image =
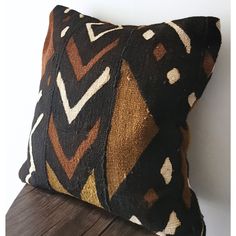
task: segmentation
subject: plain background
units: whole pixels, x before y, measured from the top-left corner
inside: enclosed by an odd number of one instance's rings
[[[190,114],[188,120],[191,131],[191,142],[188,154],[190,165],[190,183],[198,196],[201,208],[205,218],[208,236],[230,236],[230,230],[230,4],[229,0],[200,0],[196,1],[186,0],[175,1],[171,0],[108,0],[50,1],[16,1],[10,0],[1,5],[3,21],[7,23],[0,28],[5,33],[0,35],[4,42],[0,51],[4,53],[4,66],[1,65],[1,114],[0,131],[1,139],[1,157],[5,163],[4,173],[7,183],[5,187],[6,197],[3,209],[5,213],[24,184],[18,178],[18,170],[26,159],[27,145],[36,102],[41,74],[41,53],[48,26],[48,16],[53,7],[58,4],[64,5],[89,15],[118,24],[148,24],[166,21],[195,15],[214,16],[221,18],[221,25],[223,42],[213,76],[200,100]]]

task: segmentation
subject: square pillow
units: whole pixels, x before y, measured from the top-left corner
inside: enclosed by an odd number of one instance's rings
[[[187,158],[187,152],[189,140],[189,130],[186,120],[188,114],[201,96],[211,76],[221,42],[219,19],[214,17],[191,17],[158,24],[137,26],[129,25],[114,25],[82,14],[62,6],[55,6],[50,15],[48,32],[44,43],[42,63],[42,76],[37,103],[28,145],[28,158],[19,171],[21,180],[36,187],[67,194],[102,208],[118,216],[144,226],[157,235],[196,236],[205,236],[205,224],[195,195],[189,184],[189,168]]]

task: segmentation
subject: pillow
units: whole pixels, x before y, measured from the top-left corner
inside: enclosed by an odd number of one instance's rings
[[[50,14],[49,27],[43,48],[42,75],[37,103],[28,145],[28,158],[21,168],[19,174],[21,180],[36,187],[67,194],[102,208],[118,216],[144,226],[157,235],[196,236],[205,235],[205,225],[196,196],[189,184],[189,168],[187,160],[187,152],[189,140],[189,130],[186,120],[189,112],[201,96],[211,76],[221,42],[219,27],[219,19],[214,17],[191,17],[158,24],[137,26],[129,25],[114,25],[79,13],[63,6],[56,6]]]

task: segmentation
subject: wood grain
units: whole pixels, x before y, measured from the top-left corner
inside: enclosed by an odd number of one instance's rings
[[[28,185],[26,185],[19,194],[8,211],[6,217],[6,236],[17,236],[21,235],[28,236],[48,235],[67,236],[81,235],[86,236],[95,236],[99,235],[106,236],[129,236],[133,235],[142,236],[149,236],[153,235],[145,230],[141,227],[119,218],[103,210],[66,195],[54,193],[54,194],[48,192]]]

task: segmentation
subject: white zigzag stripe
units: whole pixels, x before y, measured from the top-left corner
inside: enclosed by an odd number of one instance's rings
[[[29,180],[32,174],[35,170],[35,166],[34,161],[32,149],[32,136],[37,127],[43,118],[44,114],[42,112],[37,119],[30,133],[29,142],[29,148],[30,160],[30,164],[29,173],[26,177],[25,180],[28,184],[29,182]]]
[[[42,90],[40,90],[38,94],[37,103],[38,103],[42,96]]]
[[[93,95],[105,85],[110,79],[110,68],[108,67],[106,67],[102,74],[101,74],[97,80],[93,82],[93,83],[74,107],[70,107],[66,92],[65,85],[61,76],[61,74],[59,71],[57,78],[57,85],[59,89],[60,94],[63,104],[68,121],[68,122],[70,125],[75,118],[76,118],[83,107]]]

